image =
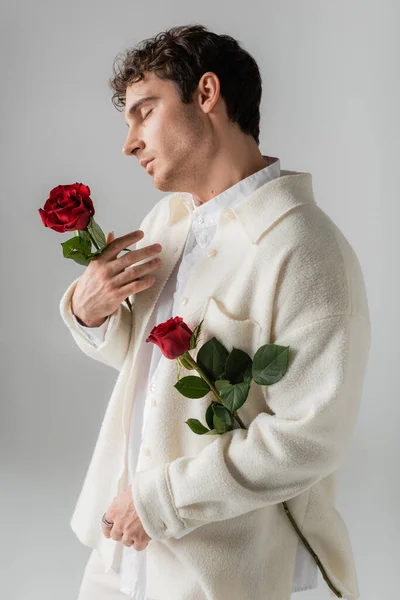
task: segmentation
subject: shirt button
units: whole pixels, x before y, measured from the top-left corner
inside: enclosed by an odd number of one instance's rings
[[[197,223],[199,224],[203,224],[204,222],[204,218],[201,216],[200,215],[197,219]]]
[[[207,256],[210,257],[214,257],[217,253],[218,252],[214,249],[209,249],[207,252]]]
[[[152,406],[155,407],[156,405],[156,400],[155,396],[153,396],[152,401]]]
[[[148,447],[144,447],[144,449],[143,450],[146,456],[150,456],[151,452],[150,454],[150,449]]]
[[[234,212],[230,209],[226,209],[224,212],[225,216],[229,218],[236,218],[236,216]]]
[[[188,301],[188,298],[187,297],[183,297],[181,300],[181,304],[184,305],[186,305]]]
[[[156,387],[156,383],[154,382],[152,382],[150,386],[151,391],[155,391]]]

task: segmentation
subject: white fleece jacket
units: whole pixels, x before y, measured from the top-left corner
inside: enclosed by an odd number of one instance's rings
[[[148,595],[156,600],[244,600],[287,600],[290,596],[298,537],[280,504],[284,499],[335,586],[346,598],[359,599],[355,564],[347,528],[334,503],[337,469],[345,460],[357,419],[370,343],[369,311],[361,268],[352,246],[314,199],[311,174],[283,170],[280,177],[264,184],[247,198],[221,213],[212,246],[216,253],[199,259],[185,286],[181,316],[192,329],[204,318],[199,346],[215,335],[227,348],[238,347],[252,355],[265,343],[290,345],[289,367],[282,380],[271,386],[252,385],[248,399],[238,413],[249,430],[236,429],[218,436],[196,436],[184,422],[189,418],[203,419],[211,394],[196,400],[185,398],[176,389],[176,363],[161,356],[158,372],[159,393],[156,410],[151,412],[146,425],[145,445],[152,452],[140,455],[132,490],[136,510],[152,540],[148,547]],[[73,281],[61,300],[60,311],[77,344],[88,355],[120,371],[105,415],[89,469],[71,521],[72,528],[82,543],[100,550],[107,571],[121,559],[121,545],[102,536],[100,518],[116,494],[127,486],[127,441],[134,386],[138,376],[135,360],[150,314],[183,249],[191,220],[181,194],[174,193],[160,200],[140,224],[146,236],[137,245],[161,242],[164,262],[154,286],[133,297],[133,317],[123,304],[111,317],[105,341],[96,349],[76,325],[69,304],[77,280]],[[180,538],[173,537],[194,526],[194,530]]]
[[[158,347],[145,341],[154,326],[174,316],[179,314],[187,279],[198,259],[208,252],[208,247],[212,244],[216,229],[216,224],[221,210],[232,207],[268,181],[280,176],[280,158],[264,156],[266,166],[238,182],[203,204],[198,205],[191,193],[184,193],[188,208],[191,212],[191,225],[184,249],[180,258],[162,290],[147,325],[147,329],[137,359],[141,360],[131,418],[128,455],[129,475],[128,483],[131,483],[136,467],[148,415],[156,404],[156,398],[158,394],[157,369],[162,353]],[[124,547],[120,572],[121,586],[119,590],[139,600],[147,600],[146,586],[147,574],[147,550],[139,551],[132,547]],[[318,584],[317,564],[303,544],[298,543],[292,589],[293,593],[316,588]],[[103,343],[110,318],[109,316],[104,323],[98,327],[86,327],[76,322],[84,333],[97,345]],[[178,538],[189,533],[195,528],[190,528],[181,533]],[[149,448],[144,448],[144,452],[150,452]],[[211,258],[214,252],[210,249]]]

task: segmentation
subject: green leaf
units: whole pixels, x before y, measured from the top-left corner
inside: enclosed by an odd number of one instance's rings
[[[275,383],[281,379],[287,370],[288,366],[289,346],[285,346],[274,344],[266,344],[258,349],[253,359],[252,371],[252,375],[255,382],[260,385],[270,385]]]
[[[219,379],[214,382],[214,386],[217,390],[218,392],[224,387],[230,385],[230,381],[227,379]]]
[[[225,347],[221,344],[217,338],[213,337],[204,344],[199,350],[197,354],[196,361],[200,367],[213,382],[223,376],[225,367],[225,363],[229,354]]]
[[[233,416],[226,407],[219,404],[213,404],[212,406],[214,413],[214,420],[213,418],[214,427],[219,435],[233,429],[234,421]]]
[[[82,230],[76,230],[74,233],[74,237],[62,243],[63,257],[71,259],[84,266],[88,266],[93,258],[97,255],[101,253],[101,249],[91,254],[92,243],[87,233]]]
[[[213,408],[213,403],[212,403],[208,406],[205,417],[206,421],[207,424],[210,429],[213,429],[214,425],[213,422],[214,413]]]
[[[101,249],[105,247],[106,245],[106,238],[104,233],[101,228],[95,221],[93,217],[92,217],[90,221],[89,220],[88,228],[93,238]]]
[[[225,377],[232,383],[242,382],[246,378],[251,377],[252,364],[252,360],[248,354],[242,350],[234,347],[228,356],[225,366]]]
[[[87,258],[90,256],[91,250],[91,244],[87,237],[75,236],[68,240],[61,243],[64,257],[68,258],[72,258],[72,255],[75,251]]]
[[[210,390],[209,385],[200,377],[191,375],[181,378],[174,386],[180,393],[186,397],[191,398],[200,398],[206,395]]]
[[[250,383],[246,382],[241,382],[236,384],[230,384],[221,388],[220,392],[221,400],[223,404],[227,409],[233,413],[239,409],[245,402],[248,396],[249,391],[250,387]]]
[[[209,428],[208,430],[198,419],[189,418],[185,423],[187,424],[194,433],[201,435],[206,433],[209,432]]]
[[[253,378],[252,377],[252,364],[249,369],[250,370],[246,370],[246,371],[243,375],[243,381],[247,383],[251,384]]]
[[[189,349],[193,349],[196,347],[198,338],[200,334],[202,324],[204,320],[204,318],[195,328],[192,333],[192,336],[191,336]]]
[[[90,259],[86,257],[81,253],[77,251],[75,251],[69,256],[67,257],[75,261],[76,263],[86,267],[90,264]]]

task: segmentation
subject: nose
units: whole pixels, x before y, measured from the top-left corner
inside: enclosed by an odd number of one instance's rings
[[[125,155],[131,155],[133,152],[132,145],[126,142],[122,148],[122,153]]]
[[[140,147],[140,143],[136,141],[128,134],[127,138],[121,150],[123,154],[129,156],[129,155],[133,155],[135,156]]]

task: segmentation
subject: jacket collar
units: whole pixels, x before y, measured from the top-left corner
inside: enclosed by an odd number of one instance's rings
[[[277,220],[297,206],[316,202],[313,193],[311,173],[281,170],[281,176],[265,183],[256,190],[249,196],[236,203],[229,211],[233,212],[253,244],[257,243],[262,234],[269,230]],[[173,226],[193,210],[185,200],[185,196],[178,192],[170,195],[169,200],[168,214],[164,225],[169,227]]]

